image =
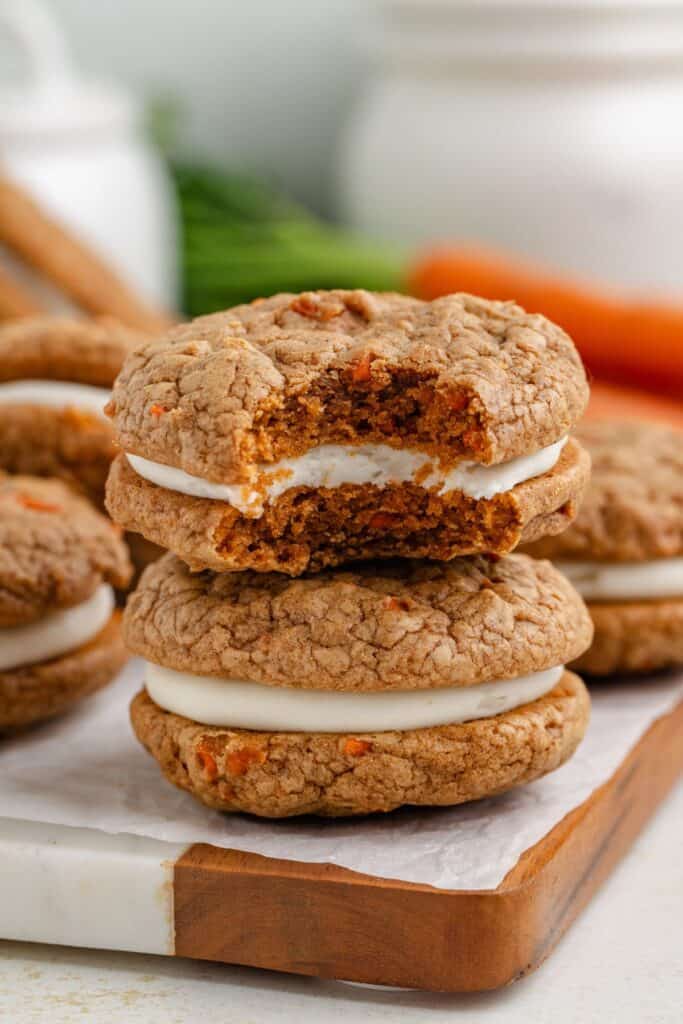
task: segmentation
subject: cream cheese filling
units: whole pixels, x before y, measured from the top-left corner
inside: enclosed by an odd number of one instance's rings
[[[567,437],[541,450],[495,465],[487,466],[464,460],[445,472],[430,456],[415,449],[396,449],[384,444],[348,445],[321,445],[297,457],[257,466],[255,475],[260,484],[220,484],[190,474],[180,469],[162,464],[128,453],[127,458],[134,471],[156,485],[191,496],[227,502],[245,515],[257,518],[263,514],[264,505],[272,502],[289,489],[297,487],[333,488],[348,484],[370,484],[381,488],[393,483],[414,482],[427,489],[434,488],[439,495],[458,490],[475,499],[487,499],[511,489],[518,484],[549,471],[557,463]]]
[[[552,690],[561,678],[564,668],[559,666],[514,679],[470,686],[408,691],[347,693],[273,686],[239,680],[212,678],[174,670],[146,662],[145,686],[153,701],[164,709],[205,725],[280,732],[317,732],[338,733],[420,729],[493,717],[537,699]]]
[[[568,578],[585,600],[618,600],[626,601],[683,597],[683,557],[672,557],[641,562],[619,563],[604,563],[588,561],[569,561],[559,560],[555,562],[556,567]]]
[[[111,586],[102,583],[86,601],[66,609],[52,612],[43,618],[30,624],[0,629],[0,671],[5,671],[39,663],[73,651],[95,637],[108,622],[114,609],[115,599]]]
[[[11,381],[0,383],[0,404],[28,404],[59,409],[72,407],[92,413],[106,420],[104,408],[110,397],[110,391],[105,388],[70,382],[34,379],[30,380]]]

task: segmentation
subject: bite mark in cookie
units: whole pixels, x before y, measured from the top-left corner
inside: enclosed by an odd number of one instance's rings
[[[571,438],[553,469],[490,498],[474,498],[457,489],[444,494],[414,483],[379,486],[350,484],[328,488],[299,487],[285,492],[256,519],[242,514],[230,505],[211,498],[191,497],[154,485],[137,474],[122,455],[113,464],[107,487],[107,506],[114,520],[173,551],[195,569],[277,571],[292,575],[363,559],[400,556],[447,560],[456,556],[484,550],[503,554],[519,544],[565,528],[572,521],[589,478],[589,458]]]
[[[442,559],[476,550],[509,551],[521,540],[538,537],[540,528],[559,528],[569,521],[587,475],[587,464],[567,434],[586,405],[587,387],[581,362],[569,338],[557,326],[510,303],[491,302],[460,294],[427,303],[401,295],[336,291],[277,296],[198,320],[140,348],[130,356],[118,378],[109,408],[124,455],[109,478],[107,506],[117,520],[179,554],[196,568],[278,570],[294,574],[359,558],[409,554]]]

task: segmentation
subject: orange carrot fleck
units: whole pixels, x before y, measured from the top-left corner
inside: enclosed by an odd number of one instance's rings
[[[408,600],[404,598],[397,598],[393,596],[385,598],[385,607],[389,610],[401,610],[406,611],[410,609],[410,604]]]
[[[382,512],[377,512],[369,520],[369,524],[370,529],[381,530],[392,527],[396,521],[397,517],[391,514]]]
[[[352,370],[352,381],[355,383],[368,382],[371,378],[371,357],[369,353],[364,353],[360,360],[355,364]]]
[[[460,411],[464,409],[468,403],[468,397],[466,393],[462,391],[451,391],[447,397],[447,403],[450,409],[454,411]]]
[[[150,414],[156,417],[158,417],[164,414],[168,411],[165,407],[159,404],[155,403],[150,407]]]
[[[61,506],[56,504],[43,501],[26,494],[17,494],[17,501],[24,507],[31,510],[52,513],[61,511]]]
[[[197,761],[200,767],[205,773],[210,780],[215,779],[218,773],[217,765],[215,759],[207,750],[202,747],[199,747],[196,753]]]
[[[369,752],[372,748],[372,745],[369,741],[361,740],[354,738],[349,738],[344,742],[343,750],[344,754],[354,757],[362,756]]]
[[[227,771],[232,775],[244,775],[252,764],[263,764],[266,759],[266,752],[260,749],[249,747],[244,747],[229,754],[226,760]]]

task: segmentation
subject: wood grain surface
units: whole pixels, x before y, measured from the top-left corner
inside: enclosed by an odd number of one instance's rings
[[[474,991],[500,987],[538,967],[617,863],[683,769],[683,702],[674,711],[655,722],[611,778],[522,857],[496,890],[453,891],[367,876],[331,865],[299,863],[200,845],[192,846],[175,865],[175,955],[260,967],[301,974],[397,986],[448,991]]]

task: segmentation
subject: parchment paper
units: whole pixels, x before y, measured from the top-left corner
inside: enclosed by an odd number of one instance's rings
[[[405,810],[361,820],[265,821],[210,811],[164,781],[155,761],[135,741],[128,722],[128,701],[140,686],[141,666],[133,660],[110,688],[84,703],[74,714],[23,735],[0,742],[0,819],[7,817],[134,834],[175,842],[202,842],[306,862],[330,862],[365,873],[448,888],[479,889],[496,887],[525,850],[541,839],[552,827],[610,777],[651,723],[683,699],[683,674],[641,680],[636,683],[607,683],[594,690],[593,715],[588,735],[574,758],[558,771],[530,785],[500,797],[450,809]]]

